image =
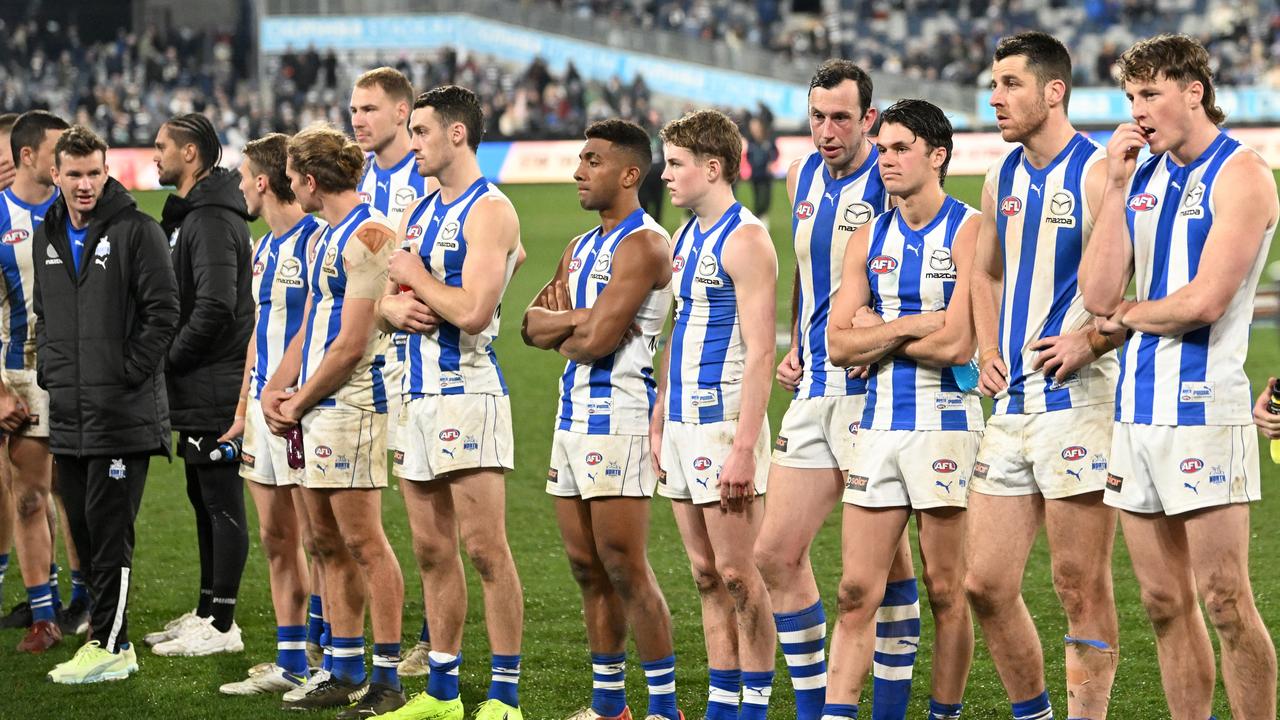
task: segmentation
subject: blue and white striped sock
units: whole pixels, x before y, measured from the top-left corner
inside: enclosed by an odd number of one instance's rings
[[[312,643],[319,645],[323,645],[322,636],[325,629],[325,625],[323,617],[322,599],[320,595],[311,594],[309,600],[307,632],[306,641]]]
[[[743,671],[742,676],[742,703],[739,715],[740,720],[766,720],[774,675],[774,671],[754,672]]]
[[[53,606],[51,591],[49,584],[45,583],[26,588],[29,606],[32,613],[32,621],[53,621],[56,617]]]
[[[427,693],[433,698],[444,701],[455,700],[459,695],[459,668],[461,660],[461,655],[453,655],[441,652],[431,651],[428,656],[429,670]]]
[[[929,720],[960,720],[961,714],[963,703],[947,704],[939,703],[931,697],[929,705]]]
[[[366,671],[364,661],[364,639],[362,635],[353,637],[334,637],[332,641],[332,653],[333,657],[332,668],[333,678],[357,684],[363,683],[366,677]]]
[[[706,713],[706,720],[737,720],[739,711],[739,698],[742,682],[742,672],[737,669],[720,670],[716,669],[709,669],[709,689]]]
[[[378,683],[399,690],[401,686],[397,668],[400,661],[400,643],[374,643],[373,650],[373,668],[371,682]]]
[[[920,638],[920,610],[916,578],[887,583],[883,600],[876,613],[876,646],[874,654],[872,720],[902,720],[906,717],[912,682],[913,669]]]
[[[657,715],[670,720],[678,720],[678,713],[676,699],[675,674],[675,655],[654,661],[642,663],[645,674],[649,692],[649,703],[647,715]]]
[[[328,671],[332,672],[333,666],[333,641],[331,624],[325,621],[322,625],[323,629],[321,637],[321,643],[323,651],[322,669]]]
[[[821,720],[857,720],[859,713],[858,705],[854,704],[825,704],[821,710]]]
[[[1046,690],[1036,697],[1029,700],[1011,703],[1013,720],[1053,720],[1053,714],[1048,691]]]
[[[495,655],[491,658],[491,683],[487,694],[488,699],[496,699],[511,707],[519,707],[518,686],[520,675],[520,669],[521,655]]]
[[[826,666],[825,653],[826,619],[821,599],[811,606],[795,613],[775,613],[774,617],[779,640],[784,654],[795,695],[797,720],[817,720],[823,713],[826,690]]]
[[[58,584],[59,566],[55,563],[51,563],[49,577],[49,588],[51,596],[53,609],[56,615],[62,610],[62,602]]]
[[[277,657],[276,664],[294,676],[304,678],[308,677],[308,671],[306,653],[306,628],[301,625],[294,626],[277,626]]]
[[[591,657],[593,680],[592,709],[599,717],[610,718],[621,714],[626,709],[625,674],[626,653],[610,654],[598,654],[592,653]]]
[[[78,570],[71,570],[71,576],[72,588],[71,603],[82,602],[88,603],[89,599],[89,595],[86,583],[82,572]]]

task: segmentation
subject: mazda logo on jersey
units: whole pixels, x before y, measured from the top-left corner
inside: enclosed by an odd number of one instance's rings
[[[958,465],[954,460],[943,458],[935,461],[932,466],[934,471],[940,473],[950,473],[954,472],[958,469]]]
[[[446,240],[451,240],[458,235],[459,225],[457,221],[450,221],[443,226],[441,230],[441,236]]]
[[[955,269],[950,250],[946,248],[932,250],[929,261],[929,265],[932,269],[940,271],[947,271]]]
[[[1006,216],[1011,217],[1021,212],[1023,206],[1023,202],[1020,198],[1013,196],[1008,196],[1001,201],[1000,206],[1000,212]]]
[[[1144,212],[1154,209],[1158,204],[1158,197],[1149,193],[1142,193],[1130,197],[1127,203],[1128,208],[1136,212]]]
[[[1063,227],[1074,227],[1076,222],[1074,214],[1076,201],[1074,195],[1064,190],[1060,190],[1054,193],[1049,202],[1049,210],[1051,214],[1045,217],[1044,221],[1048,224]]]
[[[424,234],[424,230],[420,224],[415,224],[406,229],[406,238],[409,240],[414,240],[418,239]]]
[[[843,212],[843,216],[844,224],[838,229],[851,232],[865,224],[871,220],[873,213],[872,207],[868,204],[861,201],[857,201],[846,207]]]
[[[461,436],[460,431],[454,428],[448,428],[441,431],[438,436],[441,441],[449,442],[456,440]]]
[[[609,269],[611,261],[611,254],[607,251],[602,251],[597,258],[593,268],[595,272],[604,272]]]
[[[29,233],[26,229],[18,228],[7,231],[0,240],[5,244],[11,245],[20,243],[29,237]]]
[[[1180,471],[1185,474],[1192,474],[1198,472],[1204,468],[1204,462],[1198,458],[1186,458],[1181,461],[1179,465]]]
[[[1087,449],[1081,446],[1076,445],[1065,448],[1060,455],[1064,460],[1073,461],[1084,459],[1087,455]]]
[[[692,465],[694,469],[700,471],[709,469],[713,464],[711,459],[705,456],[701,456],[694,459]]]
[[[715,275],[718,270],[718,265],[714,256],[708,255],[700,258],[698,265],[698,275],[705,277],[709,277]]]
[[[798,204],[795,211],[795,217],[800,220],[806,220],[812,217],[815,213],[815,209],[812,203],[806,200]]]
[[[886,274],[892,272],[898,268],[898,262],[895,258],[885,255],[881,255],[871,259],[868,263],[868,268],[873,272],[877,274]]]
[[[396,205],[402,207],[406,206],[415,200],[417,196],[415,192],[412,188],[402,188],[396,192],[394,198]]]
[[[294,278],[299,276],[302,271],[301,263],[296,257],[287,257],[280,263],[279,270],[280,275],[286,278]]]

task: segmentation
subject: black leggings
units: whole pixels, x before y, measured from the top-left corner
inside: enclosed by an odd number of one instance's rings
[[[193,464],[188,461],[185,465],[188,497],[195,512],[200,564],[200,602],[197,613],[205,617],[212,615],[217,629],[226,632],[234,617],[234,605],[247,557],[249,543],[244,498],[243,482],[238,473],[238,463]]]

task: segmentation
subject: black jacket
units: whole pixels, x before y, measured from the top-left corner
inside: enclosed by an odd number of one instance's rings
[[[179,295],[181,313],[178,332],[168,352],[167,378],[173,429],[190,432],[223,432],[232,424],[242,382],[246,351],[253,327],[254,305],[251,293],[252,251],[245,200],[238,187],[240,173],[217,167],[194,186],[185,198],[171,195],[164,206],[161,223],[169,239]]]
[[[83,456],[114,456],[130,454],[168,454],[171,434],[163,368],[164,356],[178,324],[177,291],[163,232],[154,220],[137,209],[133,198],[119,182],[110,178],[89,221],[79,273],[75,269],[66,228],[66,199],[58,198],[35,233],[33,247],[38,382],[50,395],[50,449],[56,454]]]

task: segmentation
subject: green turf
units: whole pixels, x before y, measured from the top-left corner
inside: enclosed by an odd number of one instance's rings
[[[555,355],[523,347],[516,328],[521,310],[551,272],[568,238],[592,225],[594,219],[578,209],[573,191],[564,186],[517,186],[505,188],[520,212],[529,260],[513,280],[507,295],[507,322],[496,348],[510,385],[517,418],[516,470],[509,478],[508,518],[514,553],[526,590],[526,625],[521,703],[528,718],[562,718],[589,701],[590,674],[578,593],[561,550],[550,499],[542,492],[551,439],[557,376],[564,362]],[[150,717],[239,719],[275,716],[278,698],[227,698],[216,693],[220,683],[241,678],[249,665],[274,658],[274,630],[265,565],[255,536],[240,598],[238,616],[247,646],[243,655],[168,660],[140,650],[141,673],[127,682],[85,687],[52,686],[43,679],[48,667],[73,655],[73,642],[40,657],[19,656],[9,649],[22,637],[19,631],[0,631],[0,676],[7,680],[0,694],[0,718],[66,718],[84,715],[97,719]],[[194,605],[197,570],[193,518],[185,494],[180,465],[156,461],[138,522],[130,618],[134,641]],[[677,683],[681,707],[691,720],[703,714],[707,684],[697,596],[667,501],[656,499],[650,558],[673,613],[678,659]],[[1167,717],[1155,658],[1153,637],[1138,600],[1138,592],[1123,543],[1118,541],[1114,567],[1121,632],[1121,661],[1112,703],[1113,717]],[[1062,646],[1065,623],[1051,586],[1045,542],[1040,537],[1026,575],[1026,596],[1045,646],[1047,675],[1060,717],[1065,717]],[[1258,602],[1268,624],[1280,623],[1279,581],[1265,570],[1264,560],[1280,553],[1280,507],[1274,500],[1253,506],[1253,574]],[[467,619],[462,676],[463,699],[470,706],[483,699],[488,673],[480,589],[469,569],[471,600]],[[406,648],[415,639],[422,606],[400,494],[385,492],[385,523],[406,575]],[[980,635],[966,697],[966,718],[1007,718],[1008,706]],[[839,566],[838,516],[830,517],[812,553],[827,606],[832,616]],[[793,259],[785,194],[779,183],[770,220],[784,277],[779,294],[780,319],[787,317]],[[1276,332],[1269,326],[1254,333],[1248,368],[1255,382],[1280,363]],[[911,717],[923,717],[927,703],[931,628],[927,609]],[[789,684],[780,660],[771,717],[795,717]],[[643,678],[633,654],[627,683],[633,709],[641,713],[646,705]],[[950,178],[947,189],[976,205],[981,178]],[[6,608],[23,598],[16,558],[11,562],[3,597]],[[788,397],[776,390],[769,411],[776,430]],[[158,216],[164,193],[141,193],[143,208]],[[1268,494],[1278,472],[1264,459],[1263,478]],[[1220,686],[1216,706],[1219,718],[1229,717]],[[663,223],[673,229],[678,215],[668,208]],[[420,691],[421,680],[412,680],[407,688]],[[70,578],[63,573],[64,596]]]

